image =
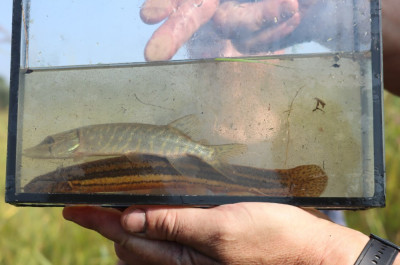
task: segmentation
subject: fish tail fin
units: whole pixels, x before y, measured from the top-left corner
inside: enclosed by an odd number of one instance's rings
[[[230,158],[238,155],[243,153],[247,151],[247,146],[243,144],[227,144],[223,145],[213,146],[214,154],[213,158],[205,162],[211,166],[218,172],[224,176],[232,182],[236,182],[236,178],[235,169],[229,164],[227,162]]]

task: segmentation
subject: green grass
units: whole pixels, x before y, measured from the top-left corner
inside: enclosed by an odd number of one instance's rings
[[[399,147],[400,143],[400,98],[385,92],[384,98],[385,108],[385,128],[386,162],[387,188],[386,192],[387,196],[385,208],[376,209],[372,209],[364,211],[352,212],[346,212],[346,218],[349,226],[359,230],[367,234],[371,233],[375,233],[380,236],[385,237],[399,245],[400,243],[400,194],[399,190],[400,178],[400,151]]]
[[[94,264],[99,265],[115,264],[116,260],[112,243],[103,238],[95,232],[86,230],[62,219],[60,208],[19,208],[4,203],[4,193],[6,153],[7,114],[3,111],[0,115],[0,188],[1,192],[0,213],[0,264],[48,265],[53,264],[61,265],[65,264],[84,265]],[[345,212],[349,226],[367,233],[373,232],[400,244],[400,194],[398,190],[400,179],[400,152],[399,148],[400,140],[400,98],[385,93],[385,119],[386,127],[385,132],[387,172],[387,207],[383,209],[372,209],[364,211]]]
[[[59,265],[67,264],[82,265],[94,264],[99,265],[107,265],[111,264],[115,265],[117,259],[114,253],[113,244],[94,232],[82,228],[63,219],[61,213],[62,208],[37,208],[25,207],[19,208],[4,203],[5,173],[6,156],[7,120],[7,114],[1,110],[0,115],[0,198],[0,265],[18,264],[31,265],[48,265],[52,264]]]

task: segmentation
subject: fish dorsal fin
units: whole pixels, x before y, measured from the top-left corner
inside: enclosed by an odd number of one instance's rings
[[[172,127],[180,131],[188,136],[195,138],[199,133],[198,128],[199,120],[197,116],[193,114],[189,114],[189,115],[184,116],[168,124],[168,126]]]

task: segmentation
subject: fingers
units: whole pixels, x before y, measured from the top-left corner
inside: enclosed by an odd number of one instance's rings
[[[317,0],[302,0],[303,5],[299,7],[299,0],[267,0],[251,2],[235,1],[225,1],[219,6],[219,0],[147,0],[143,6],[140,14],[142,19],[145,23],[152,24],[167,19],[154,33],[146,45],[144,54],[147,61],[161,61],[171,59],[182,45],[183,46],[198,29],[212,18],[216,29],[223,38],[231,40],[238,52],[245,54],[249,54],[279,49],[279,42],[274,44],[287,36],[295,30],[300,23],[302,10]],[[201,50],[212,49],[209,47],[201,47]],[[209,39],[210,44],[216,41]]]
[[[144,210],[140,210],[133,207],[124,211],[121,220],[122,227],[131,233],[141,235],[147,238],[160,240],[173,241],[195,248],[204,254],[209,254],[211,250],[210,238],[218,234],[219,223],[216,219],[221,218],[221,215],[215,216],[211,213],[214,209],[186,208],[148,208]],[[202,233],[199,233],[199,227],[201,227]],[[217,258],[216,256],[211,255],[212,258]]]
[[[169,60],[186,41],[205,23],[210,20],[216,10],[220,0],[188,0],[182,2],[179,6],[158,29],[154,32],[145,49],[145,57],[147,61],[152,61]],[[150,15],[146,15],[147,18]]]
[[[160,264],[170,265],[185,264],[191,264],[214,265],[219,263],[203,255],[192,249],[173,242],[168,242],[149,240],[132,236],[131,235],[131,240],[124,243],[124,245],[116,244],[114,245],[116,254],[117,254],[118,258],[124,261],[128,264],[133,264],[137,265],[144,264],[148,265],[153,264],[157,265]]]
[[[240,203],[229,205],[224,205],[209,209],[148,206],[141,207],[137,206],[125,210],[122,214],[117,210],[94,207],[66,207],[63,212],[65,218],[95,231],[116,242],[115,249],[119,258],[129,264],[217,264],[217,260],[224,264],[247,264],[253,261],[264,264],[281,264],[283,260],[295,259],[300,264],[307,260],[320,258],[320,252],[317,256],[313,251],[315,246],[330,240],[333,230],[338,230],[337,226],[296,207],[270,203]],[[313,250],[306,253],[305,249]]]
[[[125,241],[115,244],[115,250],[117,255],[121,260],[134,264],[188,264],[186,260],[187,256],[184,252],[185,247],[172,242],[166,242],[136,237],[131,235]]]
[[[84,206],[86,207],[66,207],[63,211],[63,215],[66,219],[74,222],[86,228],[96,231],[105,237],[115,242],[115,248],[117,256],[123,261],[128,264],[172,264],[216,264],[215,261],[199,253],[193,249],[174,242],[170,242],[157,240],[152,240],[141,237],[135,236],[125,231],[121,226],[121,214],[118,210],[106,208]]]
[[[118,260],[117,265],[129,265],[129,264],[122,260]]]
[[[141,208],[144,210],[139,210],[135,206],[124,211],[121,219],[121,223],[124,228],[131,233],[140,235],[150,239],[173,241],[191,247],[215,260],[228,262],[230,258],[237,259],[236,255],[240,256],[244,256],[241,251],[235,251],[235,249],[246,249],[248,242],[240,240],[250,236],[258,231],[256,226],[262,226],[266,225],[267,219],[263,218],[267,212],[263,212],[263,209],[269,209],[271,204],[247,203],[241,204],[225,205],[207,209],[195,208]],[[269,229],[262,229],[262,234],[267,235]],[[257,212],[260,218],[254,219],[254,215],[253,211]]]
[[[236,37],[246,37],[246,32],[248,34],[270,26],[279,24],[289,19],[297,12],[299,7],[297,0],[282,0],[278,1],[264,0],[265,1],[240,3],[235,1],[229,1],[222,3],[214,15],[213,20],[222,35],[229,38]]]
[[[301,17],[299,13],[295,13],[290,19],[274,27],[267,28],[255,34],[251,38],[243,39],[232,40],[240,52],[245,53],[254,53],[267,51],[275,48],[271,46],[278,46],[275,49],[279,49],[283,47],[284,41],[280,41],[293,32],[301,22]]]
[[[299,255],[304,256],[308,254],[297,251],[299,247],[298,238],[308,234],[311,239],[315,227],[311,224],[320,222],[318,218],[298,208],[291,206],[266,203],[241,203],[230,205],[225,205],[207,209],[193,208],[149,208],[143,207],[141,211],[135,206],[124,211],[121,218],[121,224],[126,231],[136,235],[155,240],[172,241],[190,247],[215,260],[229,264],[233,263],[242,264],[245,260],[264,256],[278,260],[285,256],[288,248],[293,247],[293,255]],[[274,246],[274,249],[265,249],[267,245]],[[296,224],[293,220],[299,220]]]
[[[140,16],[143,22],[147,24],[154,24],[160,22],[169,16],[173,11],[177,9],[180,4],[186,0],[147,0],[143,5],[140,12]]]
[[[296,29],[300,22],[301,17],[299,4],[297,0],[264,0],[256,2],[240,3],[234,1],[228,1],[223,3],[217,10],[213,18],[213,21],[218,31],[223,37],[230,38],[232,42],[240,53],[248,54],[269,51],[280,48],[280,41],[291,33]],[[274,48],[270,47],[274,44]]]
[[[110,208],[106,208],[87,206],[80,206],[78,207],[65,207],[63,210],[63,215],[66,220],[72,221],[86,228],[96,231],[105,237],[115,242],[119,242],[123,241],[127,237],[127,233],[121,228],[120,222],[121,212],[115,209]]]

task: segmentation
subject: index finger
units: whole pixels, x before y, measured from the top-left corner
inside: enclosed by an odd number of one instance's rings
[[[182,3],[175,12],[172,13],[164,23],[153,34],[146,46],[145,51],[145,57],[147,61],[156,61],[169,60],[186,41],[203,25],[211,19],[219,4],[219,0],[187,0]]]
[[[177,9],[180,4],[186,0],[147,0],[143,5],[141,8],[140,12],[140,16],[143,22],[147,24],[154,24],[159,22],[163,20],[169,16],[173,11]]]

